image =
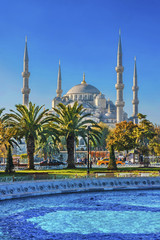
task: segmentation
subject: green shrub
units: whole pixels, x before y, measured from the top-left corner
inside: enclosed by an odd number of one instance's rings
[[[12,156],[11,145],[9,145],[7,151],[7,160],[5,172],[8,173],[12,173],[14,168],[13,160]]]

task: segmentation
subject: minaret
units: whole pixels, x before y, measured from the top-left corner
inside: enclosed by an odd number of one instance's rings
[[[138,110],[138,106],[139,102],[138,97],[138,91],[139,87],[137,85],[137,75],[136,60],[136,56],[135,59],[134,69],[133,80],[133,88],[132,86],[133,94],[133,98],[132,102],[133,106],[133,113],[132,118],[133,116],[133,122],[136,124],[138,124],[138,116],[137,118]]]
[[[28,70],[28,64],[29,60],[28,56],[27,43],[27,36],[25,42],[24,58],[24,62],[22,75],[23,79],[23,87],[21,91],[22,91],[23,97],[23,105],[29,106],[28,105],[29,101],[29,95],[30,91],[29,86],[29,78],[30,74]]]
[[[61,85],[61,81],[62,81],[61,77],[61,73],[60,60],[59,61],[59,68],[57,82],[57,87],[56,94],[57,92],[57,97],[61,97],[62,92]]]
[[[117,73],[117,85],[116,83],[115,87],[117,91],[117,99],[115,104],[117,108],[117,123],[121,122],[122,120],[123,122],[123,108],[125,104],[123,100],[123,91],[124,87],[123,80],[123,74],[122,76],[124,69],[124,67],[122,65],[122,55],[121,38],[121,34],[119,30],[119,41],[118,45],[117,60],[117,65],[115,69]]]
[[[108,113],[111,113],[110,108],[110,98],[108,98]]]

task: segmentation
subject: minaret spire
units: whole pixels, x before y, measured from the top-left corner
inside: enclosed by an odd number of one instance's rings
[[[61,80],[62,82],[61,76],[61,72],[60,59],[59,62],[59,68],[57,82],[57,87],[56,94],[57,92],[57,97],[61,97],[62,92],[61,85]]]
[[[138,90],[139,88],[137,84],[137,73],[136,60],[136,56],[135,59],[134,68],[133,81],[133,85],[132,89],[133,93],[133,98],[132,102],[133,106],[133,113],[132,118],[133,116],[133,122],[136,124],[138,124],[138,116],[137,118],[138,110],[138,106],[139,102],[138,97]]]
[[[25,41],[25,45],[24,58],[24,62],[27,61],[28,63],[29,60],[28,55],[27,42],[27,37],[26,35]]]
[[[119,41],[118,46],[117,59],[117,66],[122,66],[122,52],[121,39],[121,31],[119,28]]]
[[[23,80],[23,87],[21,91],[22,91],[23,97],[23,105],[24,105],[28,106],[29,100],[29,95],[30,91],[29,86],[29,78],[30,74],[28,70],[28,64],[29,60],[28,55],[27,42],[27,38],[26,36],[25,43],[24,58],[23,70],[22,74]]]
[[[123,91],[124,87],[123,80],[123,75],[124,67],[122,65],[122,54],[121,37],[121,32],[119,29],[119,39],[117,55],[117,65],[115,69],[117,73],[117,84],[115,85],[117,92],[117,99],[115,104],[117,108],[117,123],[121,122],[122,120],[123,122],[123,108],[125,104],[123,100]]]
[[[110,108],[110,99],[108,97],[108,113],[111,113]]]

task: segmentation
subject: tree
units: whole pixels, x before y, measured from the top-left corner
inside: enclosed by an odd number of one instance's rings
[[[7,156],[7,150],[5,146],[3,145],[4,146],[0,145],[0,158],[4,159],[3,160],[3,164],[4,162],[4,160]]]
[[[0,110],[0,152],[3,156],[3,158],[6,154],[7,152],[7,163],[6,170],[9,172],[11,172],[13,167],[14,167],[13,165],[12,158],[11,147],[15,146],[14,145],[18,146],[18,144],[16,140],[14,138],[15,133],[15,129],[7,126],[8,122],[8,116],[7,118],[4,114],[3,116],[2,113],[4,110],[4,108],[3,108],[1,109]]]
[[[135,131],[137,127],[137,125],[130,121],[130,122],[123,121],[123,122],[116,124],[116,128],[112,130],[107,140],[107,146],[109,147],[113,145],[115,150],[120,151],[122,151],[126,150],[127,152],[130,150],[135,148],[136,146],[136,138]]]
[[[26,158],[28,157],[26,153],[24,153],[20,155],[20,158],[24,160],[24,159],[28,159]]]
[[[138,117],[140,121],[137,128],[136,129],[136,140],[137,148],[142,155],[148,155],[149,153],[149,144],[154,138],[157,135],[155,131],[154,126],[150,121],[146,119],[146,115],[140,114],[139,112]]]
[[[160,126],[155,125],[154,128],[155,134],[157,134],[153,137],[154,138],[150,140],[149,145],[150,150],[152,154],[155,154],[159,156],[160,154]]]
[[[5,172],[8,173],[12,173],[14,168],[12,155],[11,146],[12,145],[9,145],[7,151],[8,149],[7,154],[7,162]]]
[[[7,114],[8,119],[8,126],[13,129],[15,129],[16,133],[15,134],[16,138],[23,139],[21,138],[25,137],[27,147],[28,163],[28,169],[34,169],[34,161],[35,145],[35,141],[39,135],[43,135],[48,132],[48,126],[49,118],[47,113],[49,109],[47,109],[43,111],[40,110],[44,107],[42,106],[37,106],[33,104],[30,102],[28,107],[20,104],[15,106],[17,107],[16,108],[17,112],[13,110],[9,110],[12,112],[9,114]],[[52,133],[53,135],[53,130]]]
[[[117,168],[115,156],[114,150],[114,146],[112,144],[110,147],[110,156],[109,163],[107,168],[110,170],[116,170]]]
[[[1,108],[0,111],[0,122],[3,122],[4,120],[4,115],[2,115],[2,114],[5,109],[6,108]]]
[[[66,140],[65,136],[61,136],[60,138],[60,142],[58,143],[58,147],[60,151],[64,151],[65,150],[66,152],[67,148]]]
[[[66,140],[67,146],[68,159],[67,160],[68,164],[68,168],[75,168],[74,159],[74,148],[75,142],[78,136],[81,136],[85,141],[86,143],[86,138],[88,133],[86,129],[87,129],[87,125],[91,125],[98,128],[98,127],[94,121],[88,118],[92,115],[85,113],[86,109],[84,109],[82,105],[78,106],[78,102],[75,102],[73,106],[69,105],[65,106],[67,105],[61,104],[63,103],[58,104],[56,108],[54,108],[55,113],[51,115],[51,119],[53,123],[53,129],[57,129],[59,133],[60,136],[64,136]],[[99,138],[100,134],[96,129],[92,129],[90,132],[91,141],[96,142]]]
[[[36,153],[41,154],[39,155],[43,156],[44,160],[48,160],[47,159],[49,155],[49,160],[51,160],[52,155],[55,154],[59,153],[59,150],[56,143],[59,141],[58,137],[57,136],[54,140],[50,135],[47,139],[47,136],[45,140],[43,137],[43,139],[39,137],[38,140],[37,142],[36,140]]]
[[[102,122],[98,123],[98,126],[100,126],[100,129],[99,130],[101,134],[101,136],[98,143],[97,144],[98,149],[101,150],[105,151],[106,149],[106,140],[109,134],[109,132],[110,132],[108,127],[107,124],[106,124]]]
[[[1,108],[0,111],[0,147],[4,146],[3,145],[4,143],[5,145],[5,143],[8,138],[6,134],[5,135],[5,130],[4,127],[5,129],[4,120],[4,115],[2,115],[2,114],[5,109],[3,108]]]

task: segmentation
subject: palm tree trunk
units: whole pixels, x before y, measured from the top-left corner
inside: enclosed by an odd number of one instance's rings
[[[28,138],[27,143],[27,148],[28,162],[28,169],[34,169],[34,158],[35,146],[35,142],[34,137],[30,135]]]
[[[44,160],[47,160],[47,153],[46,149],[43,149]]]
[[[66,140],[67,142],[67,147],[68,159],[67,158],[68,167],[66,168],[75,168],[74,159],[74,136],[71,135],[70,134]]]

